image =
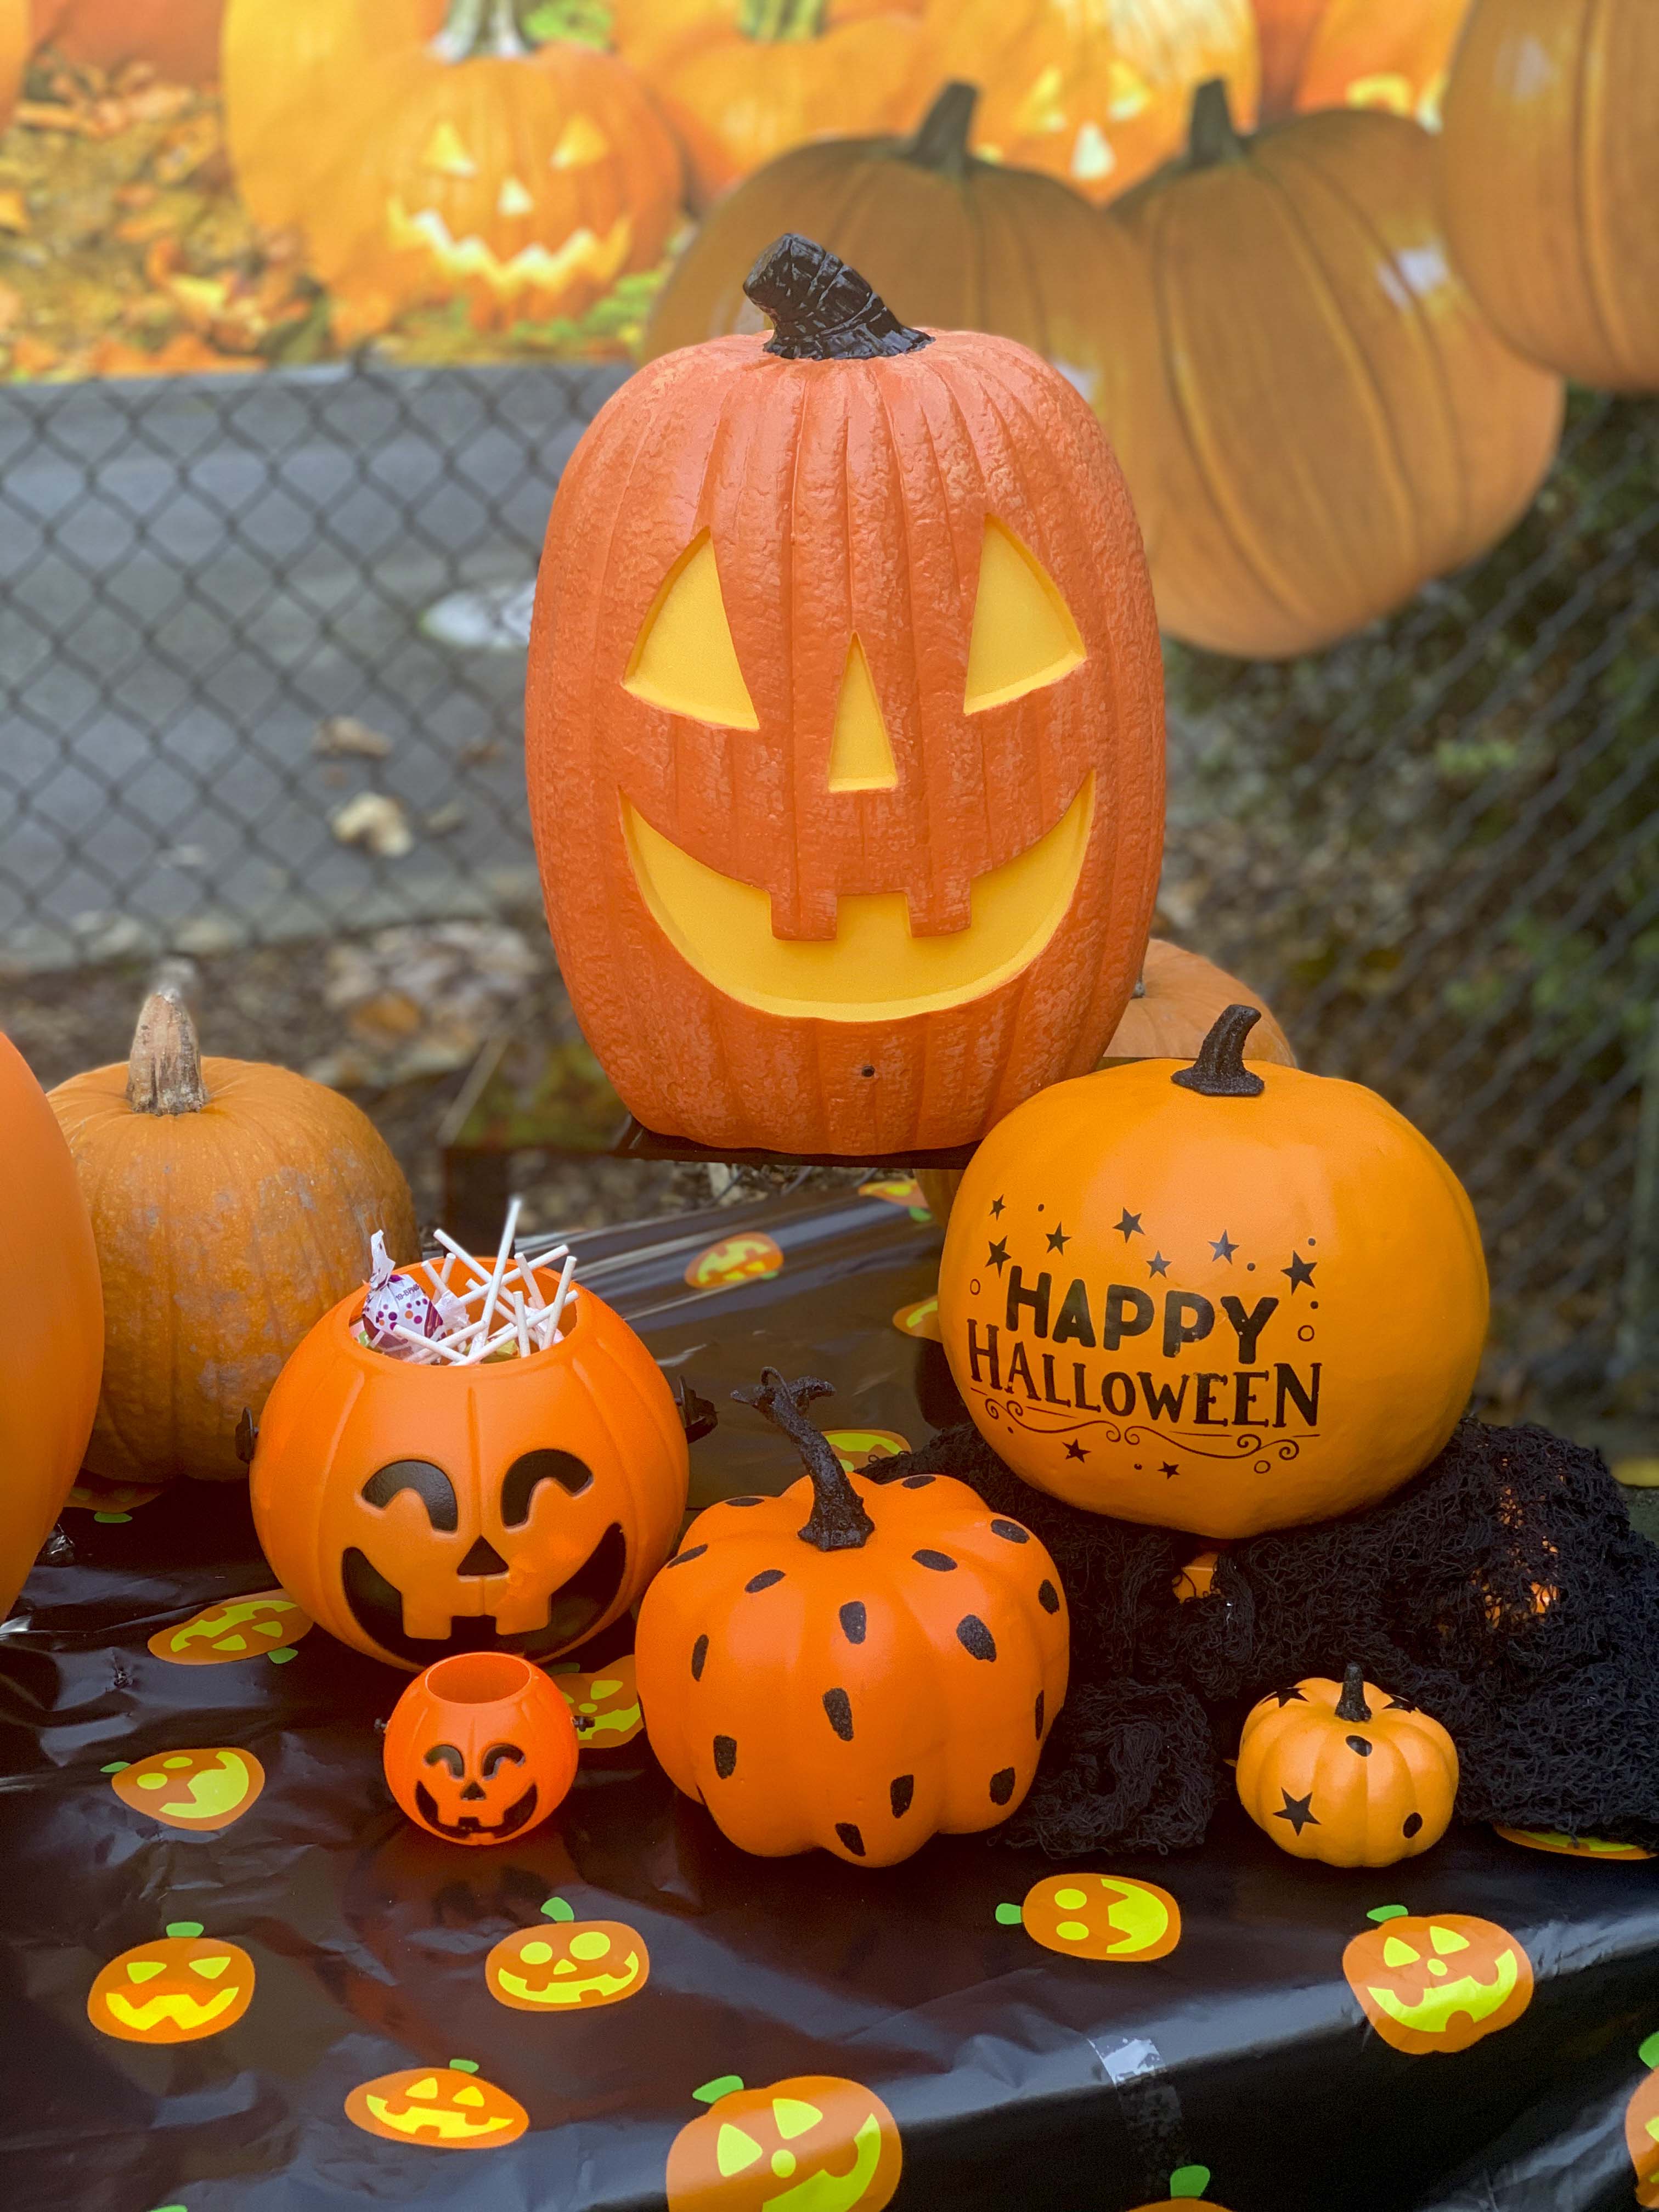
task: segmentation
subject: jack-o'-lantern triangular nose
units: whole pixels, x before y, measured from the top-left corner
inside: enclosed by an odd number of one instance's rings
[[[470,1549],[456,1571],[462,1576],[485,1576],[507,1572],[507,1564],[482,1535]]]
[[[893,788],[898,781],[896,769],[881,710],[860,641],[855,634],[849,646],[836,712],[827,784],[830,792],[854,792]]]

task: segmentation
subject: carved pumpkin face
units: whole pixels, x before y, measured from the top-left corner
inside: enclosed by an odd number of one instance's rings
[[[725,2077],[696,2094],[710,2105],[708,2112],[680,2131],[668,2152],[666,2185],[669,2212],[763,2212],[767,2206],[804,2207],[806,2212],[881,2212],[898,2188],[902,2153],[896,2123],[884,2101],[860,2083],[842,2078],[807,2075],[747,2090],[737,2077]]]
[[[1659,2070],[1651,2070],[1644,2078],[1628,2101],[1625,2124],[1626,2148],[1636,2171],[1636,2203],[1645,2208],[1659,2208]],[[1645,2039],[1638,2053],[1644,2065],[1659,2069],[1659,2034]]]
[[[1144,945],[1161,840],[1160,668],[1139,539],[1113,457],[1086,405],[1057,371],[1012,341],[965,331],[915,334],[912,350],[832,359],[790,322],[809,260],[815,296],[868,287],[817,248],[785,240],[797,253],[775,310],[784,359],[759,337],[726,337],[647,364],[605,405],[561,477],[540,573],[526,703],[530,799],[551,928],[582,1029],[624,1101],[644,1122],[709,1142],[830,1153],[966,1142],[1018,1097],[1093,1063],[1128,998]]]
[[[494,1946],[485,1962],[486,1982],[491,1995],[508,2008],[529,2012],[556,2013],[596,2008],[624,2001],[643,1987],[649,1974],[649,1954],[642,1937],[627,1924],[606,1921],[576,1921],[573,1909],[562,1898],[552,1898],[541,1909],[549,1924],[517,1930]]]
[[[180,1666],[206,1666],[230,1663],[259,1656],[281,1664],[295,1656],[293,1648],[313,1627],[314,1622],[284,1590],[278,1589],[221,1601],[204,1608],[183,1623],[156,1631],[147,1641],[152,1655]]]
[[[1092,1873],[1057,1875],[1041,1881],[1029,1891],[1022,1905],[1000,1905],[996,1917],[1003,1924],[1022,1923],[1033,1940],[1055,1953],[1081,1958],[1146,1962],[1169,1955],[1181,1941],[1182,1923],[1178,1903],[1166,1890],[1151,1883]]]
[[[1397,1906],[1378,1908],[1370,1917],[1379,1924],[1352,1939],[1343,1954],[1344,1972],[1370,2023],[1391,2047],[1413,2055],[1461,2051],[1518,2018],[1530,2002],[1534,1984],[1532,1964],[1518,1940],[1496,1923],[1463,1914],[1413,1917]]]
[[[252,1998],[255,1981],[253,1961],[240,1946],[216,1938],[205,1938],[201,1923],[181,1922],[168,1924],[165,1939],[141,1945],[120,1954],[99,1972],[88,1998],[88,2017],[100,2032],[118,2039],[156,2045],[191,2042],[222,2032],[243,2017]]]
[[[386,1727],[382,1754],[387,1783],[403,1811],[418,1825],[450,1842],[479,1845],[503,1844],[548,1816],[568,1791],[577,1767],[576,1735],[567,1703],[548,1678],[522,1658],[500,1651],[454,1656],[428,1669],[404,1690]]]
[[[415,2067],[377,2078],[352,2089],[344,2102],[345,2116],[366,2132],[391,2141],[449,2150],[472,2150],[497,2147],[518,2139],[529,2127],[529,2115],[516,2100],[478,2075],[474,2062],[457,2059],[446,2067]]]
[[[547,1351],[492,1364],[446,1369],[410,1366],[360,1344],[352,1326],[362,1292],[325,1316],[291,1356],[267,1402],[251,1473],[251,1499],[263,1549],[302,1601],[341,1641],[411,1672],[453,1653],[493,1649],[549,1657],[577,1644],[625,1611],[666,1554],[684,1510],[688,1474],[686,1439],[667,1382],[635,1333],[590,1291],[583,1290],[565,1336]]]
[[[562,1692],[570,1709],[580,1751],[593,1752],[617,1748],[633,1741],[643,1730],[633,1654],[627,1654],[593,1674],[569,1674],[555,1676],[555,1686]]]
[[[263,1790],[265,1774],[258,1759],[250,1752],[238,1748],[216,1747],[159,1752],[138,1761],[106,1765],[116,1795],[126,1804],[172,1828],[204,1832],[226,1828],[250,1808]]]

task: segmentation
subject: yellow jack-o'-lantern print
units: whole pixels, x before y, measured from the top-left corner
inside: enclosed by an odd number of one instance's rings
[[[168,1923],[164,1938],[139,1945],[120,1954],[100,1970],[88,1996],[88,2017],[98,2032],[119,2040],[156,2045],[171,2045],[198,2040],[223,2032],[243,2016],[252,1999],[255,1984],[254,1964],[246,1951],[234,1943],[207,1936],[200,1922]]]
[[[133,1762],[111,1762],[103,1767],[121,1802],[170,1827],[186,1832],[210,1832],[226,1828],[246,1813],[262,1792],[265,1778],[262,1765],[253,1753],[240,1747],[181,1748],[154,1753]]]
[[[494,1946],[485,1962],[486,1982],[492,1997],[510,2008],[547,2014],[563,2014],[617,2004],[639,1993],[649,1977],[650,1960],[643,1938],[630,1926],[612,1921],[579,1921],[568,1901],[555,1896],[541,1906],[547,1925],[519,1929]]]
[[[1022,1925],[1035,1942],[1060,1954],[1097,1960],[1150,1962],[1170,1954],[1180,1942],[1182,1928],[1179,1904],[1169,1892],[1152,1883],[1096,1873],[1066,1873],[1045,1878],[1030,1889],[1022,1905],[1000,1904],[995,1917],[1002,1925]]]
[[[346,2117],[364,2131],[392,2142],[446,2150],[477,2150],[500,2147],[523,2136],[529,2125],[529,2115],[517,2100],[481,2076],[476,2062],[460,2057],[445,2066],[410,2068],[361,2084],[351,2091],[343,2103]]]

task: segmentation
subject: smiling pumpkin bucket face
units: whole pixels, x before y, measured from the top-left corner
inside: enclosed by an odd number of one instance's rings
[[[562,477],[541,570],[526,704],[530,796],[552,933],[583,1030],[629,1108],[647,1124],[708,1141],[844,1152],[965,1142],[1030,1091],[1092,1065],[1128,998],[1142,953],[1161,846],[1162,732],[1156,635],[1137,530],[1112,454],[1085,404],[1056,372],[1012,341],[950,331],[882,357],[781,359],[758,337],[723,338],[648,365],[605,406]]]

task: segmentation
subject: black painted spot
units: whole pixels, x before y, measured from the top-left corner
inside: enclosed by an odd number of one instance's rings
[[[836,1832],[846,1849],[858,1857],[865,1856],[865,1846],[860,1829],[855,1824],[837,1822],[836,1827]]]
[[[666,1563],[666,1567],[672,1569],[702,1556],[708,1547],[705,1545],[700,1545],[679,1553]]]
[[[978,1617],[970,1613],[965,1616],[957,1625],[956,1632],[958,1640],[972,1656],[981,1660],[994,1661],[996,1657],[996,1647],[991,1632]]]
[[[860,1601],[849,1601],[840,1607],[839,1615],[841,1626],[848,1641],[854,1644],[860,1644],[865,1640],[867,1625],[866,1606]]]
[[[1035,1730],[1036,1737],[1041,1740],[1043,1732],[1045,1716],[1045,1701],[1044,1693],[1041,1691],[1037,1693],[1035,1707]]]
[[[915,1490],[930,1485],[935,1478],[930,1474],[914,1474],[901,1480],[901,1486],[908,1490]]]
[[[701,1680],[708,1653],[709,1640],[708,1635],[700,1635],[696,1640],[691,1654],[691,1674],[694,1680]]]
[[[1402,1825],[1402,1833],[1408,1838],[1414,1838],[1420,1830],[1423,1825],[1422,1816],[1418,1812],[1413,1812],[1407,1815]]]
[[[1040,1584],[1037,1595],[1039,1602],[1044,1611],[1051,1614],[1057,1613],[1060,1605],[1059,1595],[1052,1583],[1046,1578]]]
[[[713,1740],[713,1751],[716,1775],[722,1779],[729,1778],[735,1768],[738,1747],[734,1738],[717,1734]]]
[[[991,1778],[989,1793],[992,1802],[999,1806],[1006,1804],[1012,1796],[1015,1782],[1015,1769],[1009,1767],[1000,1771]]]
[[[1387,1710],[1397,1710],[1414,1712],[1419,1710],[1418,1706],[1408,1699],[1398,1697],[1390,1697]]]
[[[744,1585],[746,1593],[754,1594],[768,1589],[784,1579],[784,1572],[781,1570],[767,1570],[755,1576]]]
[[[1368,1758],[1371,1754],[1372,1744],[1369,1740],[1356,1735],[1349,1735],[1346,1740],[1348,1747],[1358,1755]]]
[[[901,1818],[909,1808],[914,1798],[915,1784],[914,1776],[907,1774],[895,1778],[890,1785],[890,1801],[894,1818]]]
[[[849,1698],[844,1688],[836,1687],[824,1692],[822,1702],[827,1717],[836,1734],[842,1741],[852,1741],[854,1734],[853,1717]]]
[[[762,1503],[763,1499],[759,1496],[745,1495],[728,1498],[722,1502],[731,1506],[743,1508],[756,1506]]]
[[[913,1553],[915,1562],[932,1571],[942,1572],[954,1571],[957,1563],[947,1555],[935,1550],[923,1548]]]
[[[993,1533],[1006,1540],[1022,1545],[1030,1540],[1029,1532],[1018,1523],[1005,1518],[994,1518],[990,1524]]]

